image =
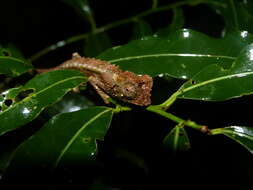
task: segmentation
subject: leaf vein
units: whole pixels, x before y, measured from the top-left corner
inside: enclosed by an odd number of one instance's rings
[[[72,144],[74,141],[80,134],[85,128],[97,119],[104,114],[112,110],[110,109],[106,109],[106,110],[93,117],[84,124],[75,134],[70,140],[65,147],[64,147],[56,161],[54,165],[56,167],[60,161],[63,156]]]
[[[66,81],[80,78],[85,78],[80,76],[76,76],[74,77],[69,78],[62,80],[61,80],[55,83],[54,84],[47,87],[25,98],[21,101],[11,107],[9,108],[11,109],[8,109],[0,113],[0,116],[4,113],[14,109],[16,106],[22,103],[27,101],[33,97],[38,95],[42,93],[50,88],[54,88],[52,87],[56,86],[61,83],[66,82]]]
[[[177,57],[175,56],[182,57],[207,57],[214,58],[218,59],[216,58],[221,58],[235,60],[235,57],[227,56],[217,55],[201,54],[194,54],[182,53],[180,54],[167,53],[165,54],[151,54],[136,56],[132,56],[121,58],[109,60],[107,60],[111,63],[119,62],[124,61],[136,59],[146,58],[155,57],[174,57],[172,56]]]
[[[243,76],[244,77],[249,75],[253,75],[253,71],[250,72],[240,73],[239,73],[228,75],[220,77],[215,78],[210,80],[202,81],[204,82],[198,83],[196,84],[187,88],[183,89],[182,90],[180,94],[182,94],[193,89],[206,85],[210,83],[212,83],[223,80],[231,78],[239,77]]]

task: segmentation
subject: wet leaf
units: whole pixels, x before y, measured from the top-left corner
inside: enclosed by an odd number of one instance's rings
[[[229,126],[231,127],[220,128],[211,130],[211,134],[213,135],[222,134],[232,139],[243,146],[249,151],[252,153],[253,153],[253,128],[249,127],[241,126]]]
[[[169,147],[171,149],[176,152],[185,151],[190,149],[190,142],[187,134],[185,130],[182,126],[178,125],[172,129],[169,134],[165,137],[163,142],[165,146]]]
[[[90,108],[88,107],[94,106],[94,103],[86,97],[80,94],[74,93],[68,93],[58,102],[54,104],[46,109],[46,113],[51,116],[53,116],[60,113],[64,113],[76,111],[83,109]]]
[[[6,132],[17,128],[31,121],[38,116],[41,111],[46,107],[61,99],[64,94],[65,94],[73,88],[77,86],[81,83],[86,81],[86,77],[81,73],[76,71],[68,70],[59,70],[57,71],[49,72],[37,76],[31,80],[23,86],[22,90],[28,90],[32,89],[33,93],[29,94],[29,95],[19,102],[13,105],[4,111],[0,113],[0,134],[6,133]]]
[[[22,86],[16,88],[12,88],[5,91],[0,94],[0,113],[6,109],[14,103],[16,98],[18,95],[22,90]],[[6,105],[6,101],[9,101],[7,100],[12,101],[10,105]]]
[[[253,85],[252,87],[253,79],[253,45],[249,45],[244,49],[235,61],[230,69],[224,69],[217,65],[212,65],[204,69],[181,87],[180,96],[182,98],[196,99],[203,100],[212,100],[219,101],[241,96],[251,94],[253,93]]]
[[[26,168],[49,169],[67,165],[77,165],[81,166],[86,162],[84,161],[94,160],[97,152],[97,146],[96,139],[103,140],[104,137],[110,125],[113,113],[111,108],[103,107],[94,107],[85,109],[74,112],[60,114],[54,117],[37,132],[26,141],[19,146],[14,155],[7,170],[7,171],[14,171],[20,167]]]
[[[0,49],[0,74],[4,74],[10,77],[16,77],[24,73],[33,68],[31,64],[26,61],[22,58],[16,58],[17,54],[12,54],[10,50],[11,49],[6,49],[4,48]]]
[[[224,38],[216,39],[194,31],[183,29],[185,30],[180,30],[172,34],[165,38],[151,37],[140,40],[133,41],[128,44],[110,49],[101,54],[98,58],[108,61],[119,66],[123,69],[132,71],[139,74],[148,74],[153,77],[162,74],[167,74],[173,77],[184,79],[190,78],[207,66],[214,64],[218,64],[225,68],[226,67],[230,67],[232,63],[236,58],[240,51],[242,49],[247,45],[253,42],[253,36],[246,32],[231,33]]]

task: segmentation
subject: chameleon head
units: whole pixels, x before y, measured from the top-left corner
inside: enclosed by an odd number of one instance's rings
[[[121,75],[123,76],[127,79],[125,83],[122,83],[122,87],[121,91],[123,95],[121,98],[121,99],[125,101],[136,105],[145,106],[151,104],[151,98],[150,100],[152,87],[153,83],[153,78],[147,75],[137,75],[131,72],[126,71]]]
[[[137,81],[139,87],[138,88],[138,93],[135,99],[128,102],[138,105],[143,106],[147,106],[151,104],[151,94],[153,83],[153,78],[148,75],[141,75],[137,78],[136,82]]]
[[[136,75],[135,73],[127,71],[119,71],[121,72],[116,72],[112,73],[112,72],[103,73],[101,76],[104,82],[106,87],[107,93],[113,97],[115,97],[123,101],[137,105],[143,106],[147,106],[151,103],[151,99],[150,99],[153,82],[153,80],[150,76],[146,75]]]
[[[115,85],[114,90],[117,91],[117,96],[118,94],[119,98],[127,99],[128,100],[132,100],[136,98],[138,91],[138,85],[135,83],[129,82],[126,82],[122,83]]]

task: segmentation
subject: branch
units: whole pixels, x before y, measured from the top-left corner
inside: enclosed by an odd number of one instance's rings
[[[198,124],[193,121],[189,120],[185,120],[176,116],[161,109],[162,108],[158,105],[152,105],[146,108],[147,110],[158,114],[175,122],[179,124],[183,123],[185,127],[186,126],[187,126],[199,131],[203,133],[209,133],[210,130],[209,130],[207,126],[203,125],[200,125]]]
[[[73,36],[64,40],[58,41],[58,42],[47,47],[36,53],[29,58],[30,61],[32,62],[38,59],[44,55],[59,48],[84,39],[88,38],[88,36],[92,34],[96,34],[104,32],[122,25],[132,23],[130,22],[134,22],[139,19],[146,16],[156,13],[172,9],[185,5],[186,5],[190,4],[186,2],[178,2],[171,4],[149,9],[138,14],[125,19],[119,20],[105,25],[101,27],[95,29],[91,32],[84,33],[79,35]]]

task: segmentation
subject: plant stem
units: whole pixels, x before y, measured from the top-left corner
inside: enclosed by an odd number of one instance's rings
[[[180,95],[182,92],[180,88],[176,91],[176,92],[171,95],[166,101],[159,105],[158,106],[163,110],[167,110],[176,100],[179,94]]]
[[[125,111],[131,111],[131,108],[127,106],[124,106],[120,104],[115,100],[111,98],[110,98],[107,100],[116,106],[117,107],[113,108],[113,112],[115,113],[119,113]]]
[[[183,126],[187,126],[199,131],[203,132],[204,133],[209,133],[209,130],[207,126],[201,125],[198,124],[193,121],[189,120],[185,120],[174,115],[163,110],[162,110],[160,105],[152,105],[146,108],[149,111],[156,113],[173,121],[179,124],[182,123],[185,125]]]
[[[131,108],[126,106],[116,105],[116,106],[113,110],[114,113],[118,113],[126,111],[131,111]]]
[[[34,61],[46,54],[54,50],[69,44],[85,39],[90,35],[92,34],[96,34],[104,32],[117,27],[121,25],[127,24],[133,22],[134,22],[140,18],[143,17],[147,16],[151,14],[164,11],[185,5],[186,5],[190,4],[186,2],[177,2],[175,3],[159,7],[149,9],[138,14],[125,19],[119,20],[108,24],[98,28],[94,28],[94,25],[93,27],[93,31],[91,32],[84,33],[79,35],[73,36],[64,40],[58,41],[58,42],[47,47],[38,52],[31,56],[29,60],[32,61]]]
[[[224,128],[218,128],[210,130],[209,134],[212,135],[224,134],[221,132],[224,132]]]

